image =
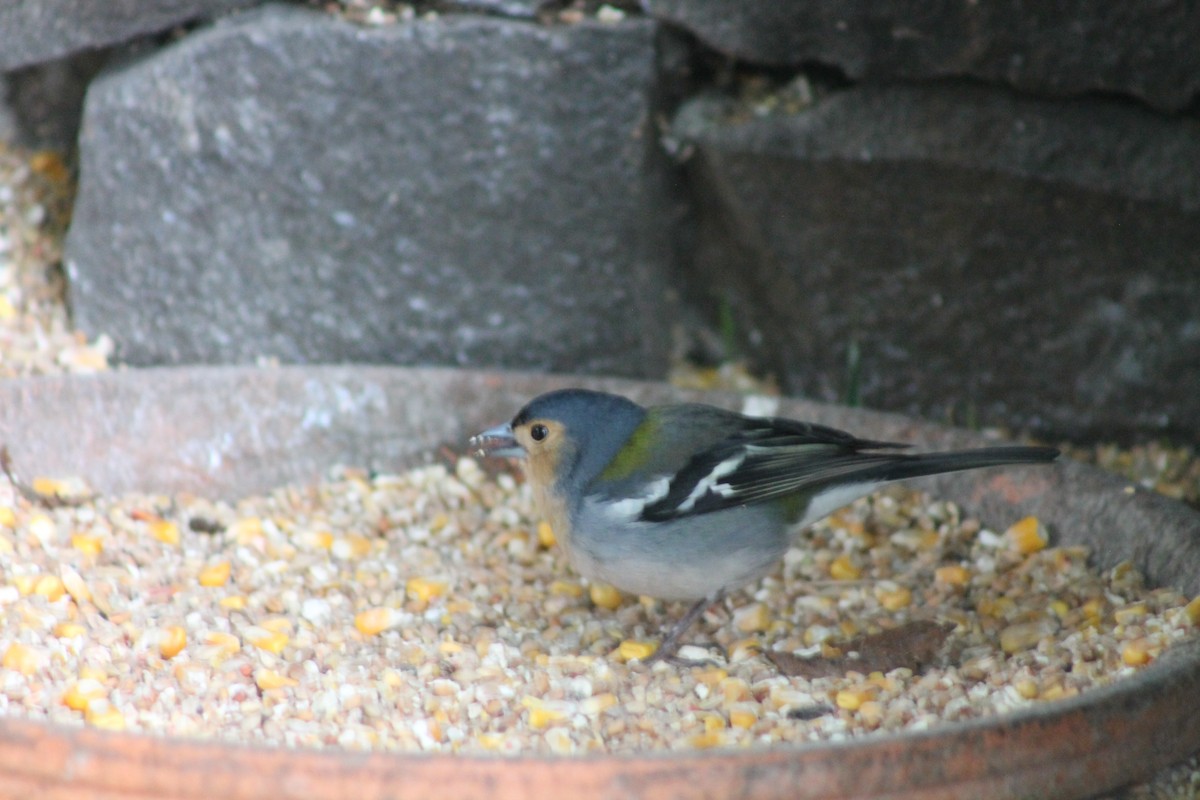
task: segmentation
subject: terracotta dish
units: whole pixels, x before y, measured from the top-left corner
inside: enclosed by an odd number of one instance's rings
[[[990,719],[946,725],[918,733],[874,736],[846,743],[786,748],[601,758],[495,758],[253,748],[0,719],[0,796],[52,798],[322,798],[606,796],[637,797],[847,798],[1084,797],[1138,780],[1200,749],[1200,641],[1177,647],[1135,677],[1079,696]],[[291,481],[312,481],[334,462],[396,470],[445,445],[462,451],[466,436],[511,415],[527,398],[552,388],[575,384],[618,391],[645,402],[687,398],[740,407],[742,398],[729,394],[684,392],[661,384],[437,369],[300,367],[275,369],[205,368],[140,370],[87,377],[28,379],[0,383],[0,439],[26,474],[80,475],[99,491],[184,491],[235,498]],[[1200,595],[1200,515],[1183,505],[1138,489],[1108,474],[1069,461],[1045,469],[959,474],[935,480],[930,489],[986,519],[1036,513],[1059,543],[1087,543],[1101,569],[1128,558],[1154,583]],[[896,416],[784,399],[777,412],[840,427],[870,438],[909,441],[932,447],[981,444],[983,436]]]

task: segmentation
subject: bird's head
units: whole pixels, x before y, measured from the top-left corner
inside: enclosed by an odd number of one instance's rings
[[[489,429],[471,438],[470,445],[483,455],[525,459],[531,480],[538,484],[585,485],[604,470],[645,417],[646,410],[626,398],[611,394],[579,389],[564,389],[544,394],[527,403],[510,422]]]

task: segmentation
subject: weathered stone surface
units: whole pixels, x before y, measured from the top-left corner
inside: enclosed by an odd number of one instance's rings
[[[1163,119],[1125,104],[1040,102],[980,88],[857,89],[834,95],[799,113],[754,117],[712,100],[698,100],[680,111],[673,134],[696,148],[688,167],[701,202],[696,264],[714,296],[729,292],[749,347],[784,376],[788,389],[827,399],[840,398],[847,384],[847,350],[853,341],[861,348],[861,397],[866,405],[939,417],[1008,423],[1077,436],[1171,429],[1196,437],[1200,428],[1200,196],[1200,123]]]
[[[10,142],[15,141],[18,135],[18,124],[17,117],[12,108],[7,96],[11,91],[11,84],[7,76],[0,74],[0,142]]]
[[[536,19],[543,8],[549,6],[553,6],[553,0],[495,0],[438,0],[434,7],[442,11],[486,14],[515,19]]]
[[[212,17],[257,3],[262,0],[6,0],[0,7],[0,72],[51,60],[80,51],[121,43],[142,35],[157,33],[190,21]]]
[[[816,61],[840,68],[851,78],[929,78],[967,76],[1001,82],[1036,93],[1063,95],[1091,92],[1111,92],[1134,95],[1161,109],[1177,110],[1189,106],[1200,94],[1200,7],[1191,0],[1165,0],[1153,3],[1098,3],[1080,0],[1050,5],[1012,0],[979,3],[960,0],[852,0],[822,0],[800,3],[723,0],[643,0],[648,12],[684,27],[721,52],[762,64],[795,66]]]
[[[242,15],[97,79],[89,93],[81,142],[81,185],[66,254],[76,324],[114,337],[121,359],[133,364],[246,361],[262,355],[298,362],[337,361],[482,364],[644,375],[662,371],[667,351],[656,225],[647,205],[648,94],[653,81],[653,22],[546,27],[497,19],[450,16],[369,30],[301,9],[271,8]]]
[[[84,98],[88,83],[103,66],[112,51],[106,50],[89,50],[69,57],[24,68],[2,75],[8,86],[6,95],[11,114],[11,133],[6,139],[34,149],[50,148],[63,152],[73,152],[77,141]]]

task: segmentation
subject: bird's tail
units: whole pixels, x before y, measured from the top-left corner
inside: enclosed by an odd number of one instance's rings
[[[887,482],[932,475],[1002,465],[1050,463],[1059,457],[1060,451],[1054,447],[1032,446],[1002,446],[960,451],[939,452],[885,457],[877,464],[863,468],[854,475],[855,480]]]
[[[823,487],[813,492],[796,520],[802,528],[890,482],[938,474],[1003,465],[1048,463],[1060,455],[1056,448],[1031,446],[1005,446],[962,451],[938,452],[925,454],[855,453],[836,465],[827,463],[814,483]]]

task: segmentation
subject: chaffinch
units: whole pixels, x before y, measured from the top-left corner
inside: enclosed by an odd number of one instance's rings
[[[1052,462],[1060,453],[1050,447],[1014,446],[922,454],[897,453],[908,445],[861,439],[836,429],[789,419],[752,417],[702,404],[663,405],[645,408],[619,395],[569,388],[544,394],[531,401],[508,423],[488,429],[469,440],[479,454],[522,459],[540,512],[552,527],[571,564],[580,574],[635,594],[670,600],[697,601],[665,637],[652,659],[672,657],[684,632],[707,608],[729,592],[763,577],[792,545],[797,531],[889,482],[948,472],[1000,465]]]

